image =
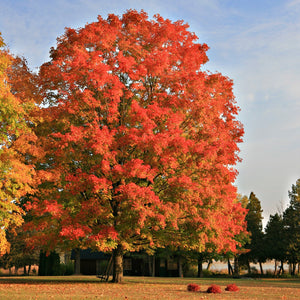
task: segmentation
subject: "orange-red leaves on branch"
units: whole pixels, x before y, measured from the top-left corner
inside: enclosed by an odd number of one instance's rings
[[[58,237],[63,237],[84,247],[91,246],[100,249],[112,249],[119,245],[129,250],[135,250],[147,247],[171,245],[200,250],[213,243],[218,250],[230,249],[234,250],[236,243],[234,236],[244,229],[244,210],[235,203],[236,190],[233,185],[236,175],[235,165],[238,160],[238,143],[242,142],[243,128],[236,118],[239,110],[232,91],[232,81],[219,73],[211,74],[200,69],[207,61],[207,44],[198,44],[196,35],[188,31],[188,25],[182,21],[174,22],[157,15],[150,21],[144,11],[129,10],[121,17],[110,14],[106,20],[99,16],[97,21],[77,30],[67,29],[64,35],[57,40],[57,47],[51,50],[51,61],[42,66],[39,74],[45,101],[49,106],[44,110],[45,128],[42,138],[46,154],[42,163],[45,173],[39,201],[36,205],[45,206],[44,199],[56,199],[58,206],[48,206],[53,217],[51,223]]]

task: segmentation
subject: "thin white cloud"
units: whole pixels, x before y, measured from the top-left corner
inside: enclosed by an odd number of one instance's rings
[[[69,27],[76,28],[84,26],[88,22],[96,21],[98,14],[105,18],[110,13],[121,15],[128,9],[135,9],[139,10],[143,9],[148,13],[150,18],[157,13],[161,14],[163,17],[172,19],[174,21],[180,19],[187,20],[191,14],[203,16],[208,12],[216,12],[218,9],[218,2],[214,0],[190,1],[178,1],[175,6],[173,1],[144,1],[134,0],[122,1],[114,0],[108,1],[100,0],[54,0],[49,2],[28,0],[26,1],[8,1],[0,0],[1,9],[0,14],[0,26],[3,36],[13,52],[19,55],[23,55],[28,58],[30,65],[37,67],[48,59],[48,53],[51,46],[55,46],[56,42],[56,38],[64,33],[64,28]]]
[[[292,0],[294,1],[289,1],[286,6],[289,8],[290,8],[294,9],[297,5],[298,8],[300,5],[300,0]]]

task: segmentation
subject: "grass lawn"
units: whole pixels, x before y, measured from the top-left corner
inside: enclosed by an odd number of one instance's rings
[[[29,277],[0,277],[0,299],[62,299],[126,299],[130,300],[151,299],[161,300],[166,299],[174,300],[179,299],[232,299],[266,299],[270,300],[279,299],[283,300],[296,299],[300,299],[300,279],[232,279],[208,278],[204,279],[192,278],[163,278],[141,277],[124,277],[124,283],[120,284],[105,283],[93,276],[40,277],[31,276]],[[218,284],[222,289],[222,294],[210,294],[204,293],[211,284]],[[187,292],[187,285],[190,283],[197,283],[202,289],[198,292]],[[231,283],[234,283],[241,289],[237,292],[225,292],[225,286]]]

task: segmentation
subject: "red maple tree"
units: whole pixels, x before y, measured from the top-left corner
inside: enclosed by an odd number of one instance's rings
[[[51,60],[40,68],[41,84],[47,106],[42,110],[45,124],[39,139],[44,142],[45,156],[40,165],[39,175],[43,179],[39,193],[28,206],[39,217],[36,229],[39,233],[39,242],[68,243],[80,247],[93,247],[103,251],[114,250],[114,282],[122,281],[122,258],[124,251],[136,251],[140,249],[170,245],[202,251],[209,244],[214,244],[218,250],[234,249],[236,244],[234,236],[244,229],[245,210],[235,201],[236,189],[233,185],[237,172],[233,167],[238,160],[238,143],[242,141],[243,129],[241,124],[236,118],[239,110],[232,91],[232,81],[218,73],[212,74],[200,69],[207,61],[207,45],[197,43],[197,36],[188,31],[188,25],[181,21],[172,22],[157,15],[150,21],[144,11],[129,10],[121,17],[111,15],[105,20],[99,16],[97,21],[77,30],[69,28],[58,40],[57,47],[51,50]]]

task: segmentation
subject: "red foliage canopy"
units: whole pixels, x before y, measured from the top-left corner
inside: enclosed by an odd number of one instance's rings
[[[41,66],[40,75],[42,88],[47,106],[44,110],[44,124],[40,132],[46,154],[40,166],[40,177],[42,181],[39,194],[29,205],[40,218],[35,225],[40,232],[40,241],[57,243],[68,240],[83,243],[103,250],[115,248],[117,244],[129,250],[149,246],[180,245],[185,248],[201,250],[212,244],[219,250],[235,249],[234,236],[244,229],[245,210],[236,202],[236,189],[233,185],[237,172],[233,167],[238,160],[238,143],[242,141],[243,129],[236,117],[239,111],[232,92],[232,81],[220,74],[212,74],[201,70],[201,66],[207,62],[207,45],[197,43],[197,37],[187,30],[188,26],[181,21],[173,22],[156,15],[154,20],[149,20],[146,13],[129,10],[121,18],[110,14],[106,21],[99,16],[97,21],[77,30],[69,29],[58,40],[57,48],[51,50],[51,61]]]

